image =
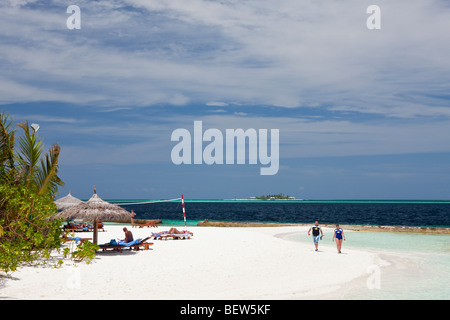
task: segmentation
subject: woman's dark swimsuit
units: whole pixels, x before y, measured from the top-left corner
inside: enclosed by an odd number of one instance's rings
[[[343,230],[341,229],[335,229],[335,238],[341,240],[342,238],[342,234]]]

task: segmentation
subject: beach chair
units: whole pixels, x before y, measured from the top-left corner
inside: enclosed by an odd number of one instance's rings
[[[142,247],[144,247],[144,250],[148,250],[150,246],[154,244],[152,243],[145,242],[151,237],[146,237],[148,238],[142,239],[140,238],[133,241],[127,243],[123,242],[121,242],[117,243],[113,238],[110,243],[99,245],[99,246],[102,250],[103,251],[112,250],[122,252],[124,248],[130,248],[130,250],[138,251]]]
[[[140,239],[127,243],[121,242],[120,241],[119,246],[125,247],[129,247],[131,249],[129,250],[139,251],[141,247],[144,247],[144,250],[149,250],[149,246],[153,245],[153,243],[150,243],[146,241],[150,239],[150,237],[148,237],[142,240]]]
[[[139,242],[130,246],[130,249],[134,249],[136,251],[140,250],[141,247],[144,247],[144,250],[149,250],[149,246],[153,245],[153,242],[146,242],[152,237],[146,237],[146,238]]]
[[[193,234],[189,233],[185,233],[181,234],[171,234],[171,236],[174,240],[185,239],[190,239]]]
[[[154,221],[150,221],[146,223],[139,226],[140,228],[147,227],[154,227],[156,228],[157,226],[155,222]]]
[[[84,228],[79,226],[74,223],[69,223],[68,227],[67,225],[63,227],[65,232],[81,232],[88,231],[88,228],[84,227]]]
[[[154,240],[160,240],[165,239],[165,238],[168,233],[167,231],[161,231],[163,232],[156,233],[152,233],[151,236]]]
[[[90,224],[86,225],[83,226],[77,223],[73,222],[72,222],[67,225],[65,225],[63,226],[63,230],[67,232],[86,232],[93,231],[94,227]]]
[[[93,238],[89,238],[73,237],[64,237],[62,238],[61,238],[64,243],[67,242],[71,241],[75,241],[75,242],[77,245],[79,241],[81,244],[85,241],[93,240],[91,239]]]
[[[190,239],[193,234],[192,232],[183,231],[179,233],[170,233],[167,231],[163,231],[159,233],[152,233],[152,236],[154,240],[167,240],[168,238],[172,238],[173,240],[186,239]]]
[[[156,222],[153,220],[151,220],[144,224],[139,224],[135,223],[133,218],[131,218],[131,223],[132,227],[137,227],[141,228],[146,227],[157,227]]]

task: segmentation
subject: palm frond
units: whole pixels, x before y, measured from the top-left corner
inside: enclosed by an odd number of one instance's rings
[[[38,194],[47,194],[53,198],[56,194],[59,186],[63,186],[64,184],[58,176],[58,161],[61,149],[59,144],[53,145],[48,154],[45,154],[45,159],[41,159],[41,166],[37,172],[35,181],[38,189]]]
[[[14,169],[14,151],[15,135],[15,131],[13,127],[12,121],[9,116],[3,111],[0,115],[0,162],[1,170],[2,174],[11,169]]]
[[[42,140],[37,139],[36,135],[31,133],[29,127],[28,122],[23,123],[17,124],[24,130],[24,134],[19,138],[18,147],[18,156],[19,162],[21,167],[24,172],[24,184],[28,186],[32,183],[38,169],[38,163],[42,153],[43,148],[43,144]]]
[[[3,112],[0,115],[0,178],[12,185],[16,186],[23,185],[28,188],[32,189],[39,194],[45,194],[54,199],[59,187],[65,185],[58,176],[58,161],[61,148],[57,143],[50,148],[49,153],[41,157],[43,153],[43,140],[38,138],[36,134],[32,132],[27,121],[17,125],[23,129],[23,134],[15,142],[15,131],[13,128],[13,123],[8,115]]]

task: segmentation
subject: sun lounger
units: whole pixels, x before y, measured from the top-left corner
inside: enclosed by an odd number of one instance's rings
[[[157,227],[156,222],[155,220],[151,220],[144,224],[137,224],[135,223],[133,218],[131,218],[131,223],[132,227],[137,227],[141,228],[146,227],[153,227],[157,228],[158,226]]]
[[[149,243],[146,241],[150,239],[150,237],[146,237],[145,239],[138,239],[134,241],[128,243],[122,242],[118,242],[120,243],[118,244],[126,247],[130,247],[130,249],[134,249],[136,251],[140,250],[141,247],[144,247],[146,251],[150,247],[148,246],[153,245],[153,243]]]
[[[138,228],[149,227],[153,227],[157,228],[157,226],[155,222],[154,221],[150,221],[146,223],[138,226],[140,227]]]
[[[69,232],[85,232],[92,231],[92,230],[91,226],[85,227],[83,227],[74,223],[70,223],[69,225],[66,225],[63,227],[64,231]]]
[[[92,240],[92,238],[88,238],[74,237],[66,237],[61,239],[65,242],[71,241],[75,241],[75,244],[79,244],[77,243],[79,242],[83,243],[85,241]]]
[[[130,250],[138,251],[142,247],[144,247],[144,250],[148,250],[150,246],[154,244],[152,243],[145,242],[150,239],[150,237],[146,237],[148,238],[142,239],[140,238],[130,242],[126,243],[127,242],[122,242],[116,243],[113,239],[110,243],[99,245],[103,252],[109,250],[107,249],[123,252],[121,251],[125,248],[130,248]]]
[[[193,233],[184,231],[180,233],[169,233],[166,231],[162,231],[164,232],[156,233],[152,233],[152,236],[154,240],[166,240],[169,238],[171,238],[175,240],[184,239],[190,239],[193,234]]]

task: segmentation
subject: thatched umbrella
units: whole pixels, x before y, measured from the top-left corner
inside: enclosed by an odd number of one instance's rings
[[[83,203],[83,201],[71,195],[71,193],[69,190],[69,194],[66,196],[59,199],[55,201],[55,203],[57,206],[58,210],[63,210],[79,204],[82,203]]]
[[[94,193],[92,197],[86,202],[81,203],[77,205],[64,210],[54,216],[57,218],[65,218],[74,217],[94,221],[94,231],[93,242],[97,245],[98,235],[98,219],[130,219],[133,214],[120,207],[116,205],[107,202],[103,200],[97,195],[96,190],[94,185]]]

